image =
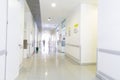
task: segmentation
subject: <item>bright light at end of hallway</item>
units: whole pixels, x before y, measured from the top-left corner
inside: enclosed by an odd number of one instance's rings
[[[56,3],[52,3],[51,5],[52,7],[56,7]]]
[[[48,74],[48,72],[45,72],[45,76],[49,75]]]

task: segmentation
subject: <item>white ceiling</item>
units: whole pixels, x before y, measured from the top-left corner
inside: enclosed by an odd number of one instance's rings
[[[98,0],[40,0],[41,13],[42,23],[42,27],[46,29],[52,29],[56,27],[56,25],[57,25],[65,18],[69,15],[70,11],[80,4],[82,2],[86,2],[95,3],[96,5],[97,1]],[[54,3],[52,2],[56,3],[56,7],[55,8],[51,7],[51,3]],[[49,16],[50,17],[54,19],[52,21],[48,21]]]

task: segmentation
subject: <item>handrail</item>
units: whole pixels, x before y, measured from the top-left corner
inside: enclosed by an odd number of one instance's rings
[[[76,47],[81,47],[78,45],[70,44],[66,44],[66,45]]]
[[[119,55],[120,57],[120,51],[112,50],[107,49],[103,49],[99,48],[98,51],[99,52],[101,52],[114,55]]]

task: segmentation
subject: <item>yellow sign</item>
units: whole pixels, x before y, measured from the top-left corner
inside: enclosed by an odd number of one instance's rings
[[[79,24],[74,24],[74,28],[78,28],[79,26]]]

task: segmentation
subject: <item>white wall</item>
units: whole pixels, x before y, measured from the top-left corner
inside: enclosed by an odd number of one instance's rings
[[[57,26],[59,27],[58,31],[58,35],[59,39],[58,46],[57,48],[59,52],[62,52],[61,48],[62,48],[61,44],[62,38],[62,32],[61,25]]]
[[[24,19],[24,4],[25,3],[14,0],[9,0],[8,11],[8,30],[7,45],[7,53],[8,51],[7,60],[7,67],[6,80],[15,80],[15,77],[18,75],[20,67],[22,55],[22,50],[21,46],[22,48],[23,39],[23,35]]]
[[[26,39],[28,43],[27,49],[24,49],[24,58],[30,57],[33,53],[34,49],[34,47],[32,45],[34,41],[34,34],[35,36],[34,27],[35,27],[34,24],[33,17],[29,8],[26,2],[25,3],[25,15],[24,13],[25,17],[24,16],[25,21],[24,34],[24,39]]]
[[[6,17],[7,12],[6,11],[7,7],[7,3],[5,2],[8,0],[1,0],[0,5],[0,80],[4,80],[4,78],[5,74],[4,76],[5,68],[5,56],[6,46],[5,48],[6,44],[6,28],[7,18],[6,20],[7,15]]]
[[[66,36],[66,46],[65,51],[66,55],[71,56],[71,58],[72,58],[78,62],[82,64],[87,64],[96,63],[96,56],[97,40],[97,6],[93,4],[84,3],[84,4],[82,3],[72,11],[70,16],[67,18],[66,27],[67,27],[66,30],[67,35]],[[74,25],[77,24],[79,25],[77,29],[78,31],[76,34],[74,31],[75,28]],[[71,33],[70,37],[69,35],[69,29]],[[70,30],[69,28],[70,26]]]
[[[98,22],[97,18],[98,20],[97,15],[98,17],[97,13],[98,11],[96,10],[98,10],[96,5],[90,4],[81,4],[81,10],[80,25],[80,29],[81,35],[80,33],[81,43],[81,63],[96,63],[96,55],[97,41],[97,20]]]
[[[98,31],[99,32],[98,39],[98,50],[99,48],[98,53],[98,58],[97,73],[101,75],[103,77],[105,77],[105,80],[120,80],[120,62],[119,64],[120,58],[120,8],[119,10],[120,4],[119,6],[120,0],[99,0],[99,13],[98,17],[99,15]]]
[[[80,32],[78,27],[78,33],[74,33],[74,24],[79,24],[80,26],[80,13],[81,15],[80,10],[80,6],[77,7],[77,8],[72,11],[70,16],[67,18],[66,25],[66,34],[67,32],[66,39],[66,43],[65,52],[66,54],[71,56],[75,58],[80,61]],[[69,29],[70,31],[70,37],[69,34]],[[77,46],[79,47],[74,47]]]
[[[38,43],[39,41],[38,46],[41,47],[42,35],[42,33],[40,31],[38,34]]]

